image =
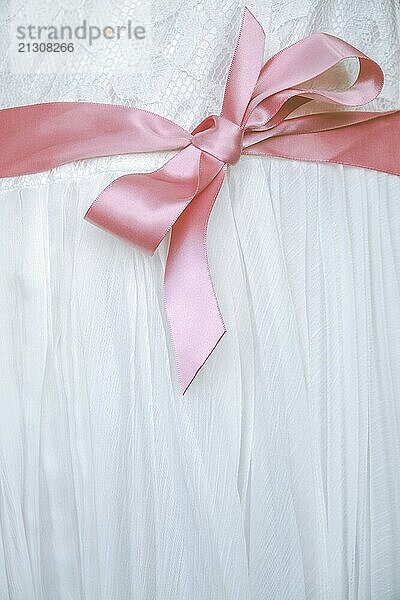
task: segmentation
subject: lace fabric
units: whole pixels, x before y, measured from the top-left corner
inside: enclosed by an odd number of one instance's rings
[[[23,0],[6,0],[2,5],[0,16],[0,52],[4,57],[0,73],[3,83],[0,93],[0,108],[40,102],[63,101],[84,101],[113,103],[142,108],[164,115],[190,130],[207,115],[218,113],[221,106],[224,86],[245,2],[204,0],[193,7],[191,0],[159,0],[152,2],[102,2],[101,6],[92,0],[74,0],[66,7],[64,2],[27,2]],[[387,110],[399,107],[400,51],[398,41],[398,1],[375,0],[372,4],[355,0],[284,1],[277,0],[247,2],[266,32],[265,58],[305,36],[317,31],[324,31],[340,36],[378,61],[385,73],[385,83],[381,96],[364,109]],[[78,25],[85,20],[94,24],[125,24],[131,18],[145,26],[147,38],[139,45],[125,40],[111,39],[102,44],[100,51],[83,43],[78,44],[74,55],[31,54],[27,63],[21,70],[17,55],[16,29],[20,24],[33,23],[43,24],[60,23]],[[50,172],[15,179],[9,178],[0,181],[0,190],[43,185],[52,180],[69,179],[97,172],[152,170],[167,159],[164,155],[149,157],[109,157],[78,162],[55,169]]]
[[[177,382],[163,300],[163,277],[167,242],[151,257],[82,219],[97,194],[120,173],[155,169],[168,155],[138,154],[75,162],[43,174],[0,180],[0,558],[0,600],[397,600],[400,596],[400,450],[399,446],[400,348],[400,177],[346,166],[243,156],[228,172],[212,213],[208,231],[208,259],[227,332],[182,399]],[[163,114],[190,129],[208,114],[218,110],[244,4],[235,0],[167,1],[72,0],[66,7],[60,0],[1,1],[2,106],[62,100],[110,102],[142,107]],[[397,0],[256,0],[248,4],[267,32],[265,58],[313,31],[327,31],[344,38],[382,64],[387,79],[382,95],[371,107],[381,111],[399,106],[399,9]],[[60,69],[55,56],[27,57],[28,70],[16,69],[10,31],[29,17],[35,22],[82,22],[123,24],[129,15],[147,27],[146,46],[124,45],[124,53],[112,40],[95,66],[86,54]],[[343,69],[343,82],[355,72]]]

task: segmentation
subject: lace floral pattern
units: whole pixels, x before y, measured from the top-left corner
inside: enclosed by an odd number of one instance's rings
[[[266,58],[282,48],[315,31],[325,31],[342,37],[378,61],[385,73],[385,85],[380,97],[367,107],[376,110],[388,110],[399,106],[400,57],[397,43],[399,6],[398,1],[376,0],[365,4],[356,0],[291,0],[254,0],[246,2],[227,0],[216,3],[211,0],[203,0],[194,4],[189,0],[175,0],[167,3],[157,0],[151,3],[136,1],[115,2],[110,0],[100,3],[90,0],[74,0],[66,6],[61,0],[36,3],[36,11],[24,0],[6,0],[0,12],[0,51],[5,58],[0,73],[3,83],[0,93],[1,108],[39,102],[64,101],[107,102],[144,108],[163,115],[190,129],[208,114],[219,112],[224,84],[229,66],[243,8],[246,3],[266,30]],[[57,68],[59,58],[51,55],[32,57],[30,69],[22,74],[11,67],[16,62],[14,34],[17,26],[35,18],[38,23],[62,22],[68,24],[79,24],[84,19],[105,23],[120,24],[133,17],[146,26],[146,41],[140,47],[117,40],[110,40],[98,51],[93,47],[73,57],[73,68],[65,63],[66,69]],[[0,190],[43,185],[54,179],[70,179],[97,172],[153,169],[162,163],[166,155],[149,157],[141,156],[110,157],[78,162],[54,169],[50,172],[15,179],[9,178],[0,181]],[[94,60],[101,66],[94,68]],[[43,59],[47,67],[43,71]]]

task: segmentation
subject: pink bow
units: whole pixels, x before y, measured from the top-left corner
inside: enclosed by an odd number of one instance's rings
[[[399,135],[400,131],[400,111],[374,112],[335,111],[292,117],[293,111],[313,100],[348,106],[364,104],[374,99],[382,89],[383,73],[376,63],[341,39],[324,33],[314,34],[279,52],[262,66],[264,47],[264,31],[249,10],[245,9],[238,39],[226,84],[221,114],[207,117],[190,133],[163,117],[146,111],[121,106],[86,103],[48,103],[0,110],[0,140],[7,149],[0,158],[0,177],[15,176],[42,171],[79,159],[134,152],[181,150],[163,166],[153,173],[124,175],[114,181],[100,193],[84,216],[88,221],[152,253],[171,229],[171,235],[165,274],[166,309],[175,352],[180,383],[183,393],[226,331],[213,288],[207,260],[206,235],[209,216],[225,176],[227,166],[236,163],[242,153],[353,165],[400,175]],[[321,74],[342,60],[355,57],[359,60],[359,74],[354,84],[344,91],[316,89],[303,83]]]

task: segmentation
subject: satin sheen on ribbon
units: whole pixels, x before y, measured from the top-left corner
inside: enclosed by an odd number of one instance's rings
[[[383,74],[378,64],[341,39],[325,33],[314,34],[277,53],[263,65],[264,31],[250,11],[245,9],[237,42],[226,84],[221,115],[210,115],[191,132],[160,116],[146,111],[122,106],[81,102],[46,103],[0,110],[0,139],[3,150],[0,160],[0,177],[9,177],[30,174],[50,169],[75,160],[137,152],[179,150],[163,167],[151,173],[123,175],[104,188],[84,216],[89,221],[153,254],[167,233],[171,233],[165,273],[165,296],[167,316],[173,342],[181,388],[184,393],[225,332],[225,328],[213,287],[208,266],[206,240],[208,220],[226,173],[227,166],[236,163],[242,154],[249,154],[352,165],[400,175],[400,111],[380,112],[358,112],[352,111],[314,112],[305,116],[292,116],[295,110],[312,101],[348,106],[362,105],[374,99],[383,87]],[[304,82],[314,79],[341,61],[350,58],[358,58],[359,74],[353,85],[342,91],[319,89]]]

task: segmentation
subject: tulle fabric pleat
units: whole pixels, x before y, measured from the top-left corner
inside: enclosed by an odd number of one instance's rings
[[[211,217],[208,244],[212,275],[228,332],[183,398],[179,391],[165,318],[162,283],[167,243],[152,258],[85,222],[82,218],[92,199],[116,174],[94,175],[1,193],[0,247],[0,599],[23,600],[396,600],[400,595],[400,450],[399,446],[400,336],[399,270],[400,266],[400,181],[395,177],[360,169],[248,157],[230,169]]]

